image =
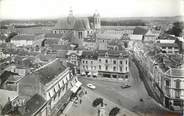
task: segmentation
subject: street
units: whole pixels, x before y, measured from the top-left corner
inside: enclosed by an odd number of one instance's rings
[[[89,77],[87,78],[80,77],[79,80],[80,81],[82,82],[84,87],[87,87],[86,84],[90,83],[96,86],[96,88],[93,92],[100,95],[116,104],[133,112],[143,115],[143,114],[151,116],[159,116],[168,115],[172,113],[170,112],[155,101],[148,95],[143,83],[140,79],[137,68],[133,62],[130,62],[130,72],[131,70],[130,83],[131,87],[122,89],[120,86],[122,85],[122,82],[117,82],[113,81],[96,79],[90,78]],[[143,99],[143,101],[140,101],[140,99]]]
[[[115,107],[119,107],[121,109],[119,113],[120,116],[126,115],[129,116],[137,116],[137,114],[126,109],[112,102],[96,93],[92,92],[94,91],[88,88],[83,87],[83,90],[87,91],[87,94],[84,95],[79,98],[80,99],[82,100],[81,104],[80,102],[74,103],[73,104],[66,114],[68,115],[66,116],[97,116],[98,114],[98,109],[100,109],[100,107],[99,106],[95,107],[92,106],[93,101],[97,98],[103,98],[103,101],[105,105],[105,112],[106,116],[108,116],[111,109]]]

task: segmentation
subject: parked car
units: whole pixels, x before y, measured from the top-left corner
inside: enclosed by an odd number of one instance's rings
[[[124,84],[120,86],[122,89],[131,87],[131,86],[127,84]]]
[[[90,84],[87,84],[87,87],[91,89],[96,89],[96,87],[92,84],[88,83]]]

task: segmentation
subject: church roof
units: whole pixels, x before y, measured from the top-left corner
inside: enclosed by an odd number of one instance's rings
[[[59,20],[57,24],[55,25],[55,29],[68,30],[76,30],[80,31],[81,30],[85,30],[90,29],[89,22],[88,18],[81,18],[69,17],[67,18],[66,18]]]

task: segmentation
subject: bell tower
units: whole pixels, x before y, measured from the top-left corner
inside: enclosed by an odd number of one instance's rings
[[[94,22],[93,21],[94,25],[95,30],[96,29],[100,29],[101,28],[101,24],[100,15],[97,10],[96,10],[93,16]]]
[[[67,20],[68,24],[72,24],[73,23],[75,19],[73,15],[73,12],[72,7],[70,7],[69,14],[67,18]]]

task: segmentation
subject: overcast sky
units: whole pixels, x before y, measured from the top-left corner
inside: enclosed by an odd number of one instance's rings
[[[73,14],[76,16],[87,16],[91,15],[96,11],[94,10],[98,10],[98,11],[102,17],[135,17],[156,16],[169,16],[184,15],[184,0],[0,0],[0,18],[7,19],[5,18],[12,19],[22,19],[49,18],[56,18],[60,17],[67,16],[70,8],[74,9],[73,10]]]

